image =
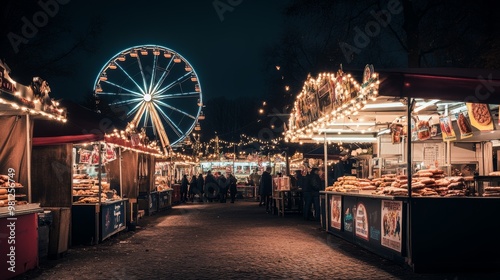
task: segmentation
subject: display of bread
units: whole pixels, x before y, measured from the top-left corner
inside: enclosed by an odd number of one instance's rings
[[[360,179],[359,179],[354,176],[342,176],[344,177],[339,177],[333,186],[330,186],[325,189],[326,191],[345,192],[358,192],[360,188],[359,183],[360,185]]]
[[[166,184],[160,184],[158,185],[157,186],[157,191],[165,191],[174,190]]]
[[[0,174],[0,207],[5,207],[9,206],[9,201],[11,201],[11,206],[13,202],[16,206],[17,205],[27,204],[27,201],[20,199],[23,197],[27,196],[22,194],[16,189],[20,189],[24,187],[23,185],[17,182],[13,182],[11,178],[8,175]],[[15,191],[11,191],[11,189],[15,189]]]
[[[443,170],[435,169],[426,169],[419,171],[412,175],[411,195],[416,197],[421,196],[458,197],[467,196],[468,184],[474,180],[472,176],[463,177],[461,176],[446,176]],[[333,186],[327,187],[325,191],[344,192],[353,192],[363,190],[372,190],[371,194],[380,195],[403,196],[408,196],[408,187],[409,189],[408,178],[406,175],[387,174],[371,180],[357,178],[353,176],[345,176],[338,179]],[[483,196],[500,196],[500,187],[485,187],[485,191]]]
[[[73,177],[73,191],[72,191],[74,203],[99,203],[99,180],[96,178],[92,178],[86,174],[74,174]],[[110,187],[110,183],[104,180],[101,180],[101,202],[112,201],[117,200],[121,200],[122,198],[114,192],[108,196],[107,193],[111,192]]]

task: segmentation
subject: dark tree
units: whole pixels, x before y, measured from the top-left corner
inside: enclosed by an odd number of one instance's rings
[[[79,55],[87,55],[95,51],[95,37],[100,31],[101,21],[97,18],[93,18],[88,26],[78,26],[82,23],[74,23],[65,15],[64,11],[72,3],[68,1],[32,1],[4,0],[2,6],[0,20],[0,57],[8,64],[12,71],[12,75],[15,80],[23,84],[29,84],[33,76],[38,76],[50,82],[54,77],[69,77],[78,73],[78,64],[75,58]]]
[[[498,68],[500,48],[500,25],[493,7],[494,1],[396,0],[371,0],[367,1],[327,0],[294,0],[285,11],[286,19],[285,30],[274,46],[270,47],[266,53],[269,95],[274,97],[274,106],[281,107],[293,104],[295,96],[299,93],[308,74],[315,75],[322,72],[335,72],[341,65],[345,69],[361,69],[367,64],[374,64],[376,68],[453,67]],[[285,91],[285,86],[289,86],[289,91]],[[280,69],[275,69],[278,64]]]

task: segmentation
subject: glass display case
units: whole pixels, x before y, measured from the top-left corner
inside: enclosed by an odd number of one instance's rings
[[[117,160],[118,149],[108,144],[98,144],[88,145],[75,145],[73,149],[73,165],[74,169],[73,178],[73,204],[98,203],[103,203],[112,201],[121,200],[121,194],[119,182],[119,174],[114,174],[109,170],[112,169],[113,161]]]
[[[121,170],[120,149],[110,144],[103,142],[98,142],[89,144],[73,146],[73,170],[72,193],[73,200],[72,215],[72,221],[74,229],[78,229],[72,231],[72,244],[95,244],[125,229],[127,225],[125,221],[127,200],[121,197]]]

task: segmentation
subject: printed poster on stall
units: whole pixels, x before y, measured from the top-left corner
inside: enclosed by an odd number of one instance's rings
[[[493,122],[489,107],[487,104],[477,103],[466,103],[470,120],[472,126],[476,127],[479,131],[489,131],[493,130]]]
[[[105,162],[109,162],[115,160],[117,157],[116,152],[112,145],[108,144],[106,144],[106,150],[104,158],[107,161]]]
[[[382,200],[381,208],[381,213],[382,217],[381,222],[382,234],[381,245],[401,253],[402,242],[401,241],[402,237],[401,234],[402,220],[401,222],[402,214],[402,201],[392,201]]]
[[[79,163],[86,164],[90,163],[91,154],[92,152],[88,150],[79,149]]]
[[[358,203],[356,208],[355,223],[355,234],[358,238],[359,237],[368,241],[369,239],[369,230],[368,213],[364,204],[362,203]]]
[[[467,112],[461,112],[456,115],[457,125],[460,131],[460,135],[461,139],[463,139],[468,138],[473,136],[472,128],[470,122]]]
[[[440,125],[443,141],[455,141],[456,139],[456,135],[454,130],[452,126],[451,120],[450,120],[449,116],[442,116],[439,118],[440,124]]]
[[[336,229],[341,230],[341,216],[342,207],[341,196],[333,195],[332,195],[329,202],[330,204],[330,212],[331,210],[330,217],[330,223],[331,227]]]

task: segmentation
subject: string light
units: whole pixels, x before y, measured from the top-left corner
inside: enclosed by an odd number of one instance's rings
[[[339,70],[337,73],[320,73],[316,79],[309,75],[304,84],[302,90],[298,95],[288,122],[288,129],[285,134],[285,141],[298,142],[300,138],[308,137],[311,135],[309,129],[316,130],[319,128],[327,126],[332,119],[331,118],[341,119],[353,115],[358,115],[360,110],[367,104],[369,100],[374,101],[378,98],[378,90],[380,82],[378,73],[373,73],[368,77],[364,77],[365,81],[362,83],[357,82],[351,74]],[[299,106],[307,106],[304,102],[310,94],[315,94],[326,89],[330,93],[335,92],[334,107],[328,115],[324,117],[318,117],[312,122],[305,124],[302,114],[302,108]]]

